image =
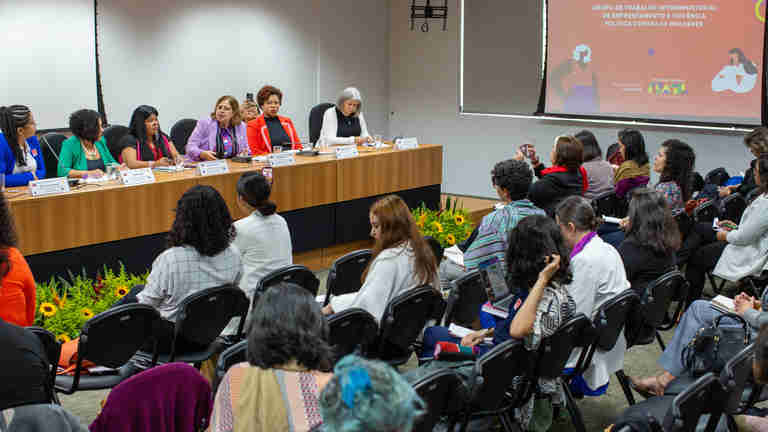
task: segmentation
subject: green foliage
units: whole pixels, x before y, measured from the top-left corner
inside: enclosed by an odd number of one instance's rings
[[[436,211],[428,209],[423,202],[419,207],[412,209],[413,216],[422,235],[427,236],[431,236],[436,239],[444,247],[449,247],[466,239],[472,232],[474,225],[469,219],[467,213],[463,207],[459,207],[458,198],[452,199],[448,196],[441,209]]]
[[[83,324],[93,316],[108,309],[135,285],[145,283],[149,272],[141,275],[132,275],[127,273],[122,263],[117,274],[105,266],[102,275],[98,273],[95,279],[89,279],[84,270],[79,274],[75,275],[70,271],[67,278],[52,278],[47,282],[37,284],[37,293],[38,307],[36,312],[35,325],[45,328],[61,339],[73,338],[77,337]],[[42,311],[49,311],[48,316]]]

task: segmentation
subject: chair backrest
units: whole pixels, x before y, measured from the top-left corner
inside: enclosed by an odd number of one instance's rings
[[[369,249],[364,249],[351,252],[335,260],[329,271],[326,282],[326,295],[324,305],[327,305],[331,296],[339,295],[357,292],[362,285],[361,277],[368,265],[372,257],[372,251]]]
[[[197,120],[193,119],[181,119],[175,123],[171,129],[170,134],[171,141],[172,141],[179,154],[185,154],[185,148],[188,140],[197,124]]]
[[[639,300],[636,292],[630,288],[607,301],[598,308],[595,315],[594,322],[597,337],[594,342],[594,348],[604,351],[610,351],[614,347],[626,324],[631,312],[637,307]],[[592,359],[587,359],[588,363]]]
[[[57,177],[58,164],[59,156],[63,143],[68,138],[64,135],[59,133],[47,133],[41,137],[40,141],[43,158],[46,170],[46,178],[50,178]]]
[[[170,361],[172,361],[175,353],[175,341],[180,335],[186,340],[202,346],[206,346],[212,343],[221,333],[233,317],[241,317],[237,334],[241,336],[249,305],[247,297],[243,291],[232,285],[227,285],[205,289],[191,295],[184,299],[179,306],[180,311],[176,323],[174,343],[172,348]]]
[[[694,223],[693,219],[686,212],[682,211],[677,213],[674,217],[677,224],[682,237],[683,238],[687,237],[688,234]]]
[[[746,203],[751,203],[754,199],[762,193],[761,188],[755,188],[749,192],[744,199],[748,202]],[[733,221],[736,222],[738,221]]]
[[[103,134],[105,138],[107,146],[111,154],[115,160],[119,160],[120,154],[119,146],[121,139],[131,131],[128,127],[120,125],[112,125],[105,128]]]
[[[534,384],[533,373],[535,353],[526,350],[522,341],[512,339],[499,344],[479,358],[475,363],[473,374],[473,380],[470,385],[470,402],[471,406],[481,410],[496,410],[509,400],[503,397],[517,376],[521,386],[517,387],[513,406],[520,406],[532,395]]]
[[[310,112],[309,117],[309,136],[310,142],[315,143],[318,141],[322,127],[323,117],[326,110],[334,106],[334,104],[325,102],[327,103],[321,103],[313,107]]]
[[[454,281],[455,288],[451,295],[446,313],[445,325],[455,323],[467,327],[478,318],[481,306],[488,301],[487,293],[485,287],[482,276],[479,271],[475,270],[462,276]]]
[[[247,345],[248,340],[242,340],[223,351],[219,356],[216,367],[214,381],[212,385],[214,395],[221,381],[229,369],[235,364],[246,361]]]
[[[561,325],[559,329],[552,335],[542,340],[539,347],[536,362],[536,368],[534,376],[538,378],[555,378],[560,377],[573,349],[580,347],[587,348],[594,342],[595,330],[590,320],[583,314],[579,313]],[[582,363],[587,353],[587,349],[583,349],[579,363]]]
[[[720,219],[725,220],[730,220],[738,224],[748,204],[746,200],[740,193],[734,193],[724,198],[723,198],[720,204],[721,210]]]
[[[754,358],[755,344],[753,343],[746,347],[727,362],[719,378],[722,386],[727,394],[723,408],[725,413],[730,414],[734,414],[741,411],[742,400],[742,396],[749,380],[752,375],[752,365]]]
[[[442,297],[435,289],[428,285],[422,285],[399,295],[391,300],[386,308],[380,324],[380,349],[392,346],[404,352],[409,351],[411,344],[418,338],[427,322],[437,314],[437,310],[442,306]]]
[[[44,328],[38,327],[26,327],[26,329],[34,334],[40,340],[46,355],[50,369],[49,381],[48,382],[51,401],[54,401],[54,393],[55,382],[61,350],[61,344],[57,341],[56,336]]]
[[[672,432],[694,432],[702,415],[706,413],[711,414],[710,422],[717,422],[722,414],[722,401],[724,393],[717,377],[711,372],[701,377],[674,398],[672,405],[663,422],[664,430]]]
[[[283,282],[287,282],[296,284],[306,289],[313,297],[317,296],[320,282],[313,272],[306,267],[301,265],[289,265],[273,271],[264,276],[258,283],[253,296],[253,303],[252,307],[256,305],[259,297],[271,286]]]
[[[378,326],[375,319],[371,314],[364,310],[359,308],[353,308],[336,313],[328,319],[329,333],[329,341],[334,350],[335,360],[340,359],[346,355],[359,351],[360,355],[365,356],[372,345],[375,341],[378,333]]]
[[[86,322],[82,328],[78,346],[78,366],[83,358],[102,366],[116,368],[124,364],[140,349],[147,339],[152,337],[155,324],[160,318],[159,314],[155,308],[142,304],[128,304],[115,307],[98,314]]]
[[[598,216],[608,216],[622,218],[626,216],[627,208],[627,200],[617,197],[614,191],[609,191],[593,199],[591,203],[593,209]]]
[[[697,222],[712,222],[714,218],[718,216],[719,212],[717,207],[714,201],[710,200],[699,205],[694,211],[694,220]]]
[[[418,432],[431,432],[441,417],[446,414],[459,412],[463,407],[466,397],[466,389],[460,376],[453,370],[449,368],[443,368],[435,371],[425,376],[413,384],[413,388],[426,404],[427,408],[427,413],[417,420],[411,431]]]

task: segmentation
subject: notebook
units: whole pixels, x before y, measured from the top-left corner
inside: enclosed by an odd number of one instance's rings
[[[713,298],[710,302],[713,308],[725,313],[735,313],[735,309],[734,300],[728,297],[722,295],[718,295]]]

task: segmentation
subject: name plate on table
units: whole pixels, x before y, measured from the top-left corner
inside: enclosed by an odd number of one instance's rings
[[[29,189],[32,196],[39,196],[69,192],[70,190],[68,180],[66,177],[58,177],[56,178],[45,179],[30,181],[29,184]]]
[[[411,137],[409,138],[400,138],[395,141],[395,147],[400,150],[414,149],[418,147],[418,141],[416,137]]]
[[[228,173],[229,171],[229,167],[227,161],[223,159],[218,160],[202,162],[197,164],[196,169],[198,175],[203,176]]]
[[[282,166],[291,165],[295,163],[295,158],[293,152],[281,152],[279,153],[273,153],[268,156],[268,162],[270,167],[278,167]]]
[[[129,186],[147,184],[155,182],[155,178],[153,173],[150,168],[142,168],[138,169],[134,169],[126,170],[120,172],[121,179],[123,184]]]
[[[339,146],[335,148],[336,159],[342,159],[354,157],[358,156],[359,154],[358,150],[356,145],[347,145],[343,146]]]

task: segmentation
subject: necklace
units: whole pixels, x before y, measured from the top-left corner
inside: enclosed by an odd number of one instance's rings
[[[85,144],[81,144],[84,151],[87,159],[97,159],[99,155],[98,150],[95,146],[96,145],[91,145],[93,146],[90,150]]]

